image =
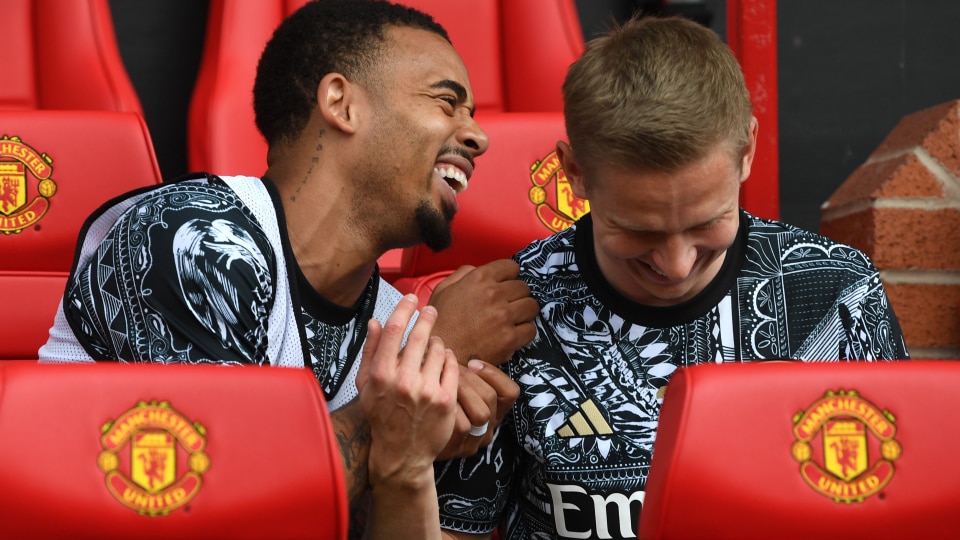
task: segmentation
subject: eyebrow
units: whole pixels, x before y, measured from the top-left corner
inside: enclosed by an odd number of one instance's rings
[[[457,94],[458,101],[462,102],[466,102],[467,98],[467,92],[465,87],[458,82],[448,79],[444,79],[432,84],[431,87],[436,89],[443,88],[450,90]],[[469,109],[470,115],[473,118],[475,111],[475,106]]]
[[[739,208],[738,206],[720,212],[712,218],[691,227],[691,229],[700,229],[712,226],[719,222],[727,215],[733,211],[739,212]]]
[[[730,212],[735,209],[730,209],[721,212],[713,217],[707,220],[689,227],[683,230],[690,230],[706,228],[715,224],[721,220]],[[621,224],[617,224],[622,228],[634,234],[643,234],[658,233],[662,231],[643,229],[632,229],[628,227],[625,227]],[[736,211],[739,211],[739,207],[736,207]]]

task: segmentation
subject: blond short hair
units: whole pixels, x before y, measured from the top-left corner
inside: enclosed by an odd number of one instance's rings
[[[748,145],[752,108],[742,72],[731,51],[715,32],[695,22],[678,17],[635,17],[609,33],[589,42],[583,55],[570,67],[563,86],[564,108],[567,133],[577,161],[584,168],[601,165],[671,171],[700,159],[720,143],[727,142],[735,156],[741,155]]]

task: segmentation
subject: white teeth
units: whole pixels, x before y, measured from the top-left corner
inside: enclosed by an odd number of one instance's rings
[[[465,191],[468,184],[466,176],[461,170],[451,166],[438,166],[433,169],[443,178],[454,181],[456,185],[454,188],[457,193]]]
[[[665,276],[665,274],[658,269],[654,267],[651,266],[651,267],[658,275]]]

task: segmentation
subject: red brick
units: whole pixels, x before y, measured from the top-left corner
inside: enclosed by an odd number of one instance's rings
[[[822,221],[821,233],[828,237],[860,249],[870,256],[876,266],[881,269],[907,269],[960,270],[960,210],[952,209],[931,210],[894,208],[870,208],[861,212],[836,219]]]
[[[916,146],[921,146],[948,169],[955,176],[960,175],[960,100],[954,100],[905,116],[871,155],[878,156],[893,152],[900,152]]]
[[[874,255],[874,233],[873,212],[865,211],[834,219],[825,219],[821,221],[820,234],[839,242],[849,245],[861,250],[873,259]]]
[[[915,154],[907,154],[890,159],[862,165],[855,170],[851,175],[828,199],[829,207],[836,208],[852,202],[901,197],[910,197],[945,198],[943,185],[919,160]]]
[[[935,348],[960,348],[960,310],[958,310],[958,299],[960,299],[960,285],[894,284],[885,284],[884,286],[902,328],[908,348],[914,347]]]

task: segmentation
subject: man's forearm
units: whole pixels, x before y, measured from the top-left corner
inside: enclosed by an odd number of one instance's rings
[[[370,427],[357,400],[331,413],[334,432],[340,449],[349,504],[349,539],[365,538],[372,540],[387,539],[391,540],[410,539],[423,540],[440,537],[438,504],[431,467],[416,481],[394,485],[389,482],[382,483],[372,494],[369,482],[369,462],[372,440]]]
[[[350,516],[351,538],[358,537],[366,524],[367,508],[369,501],[368,491],[369,487],[368,462],[371,442],[370,426],[364,416],[358,401],[354,400],[331,414],[334,431],[340,451],[343,466]]]
[[[437,495],[432,474],[425,474],[419,485],[411,484],[400,486],[378,486],[372,487],[370,517],[364,539],[371,540],[440,540],[441,536]]]

